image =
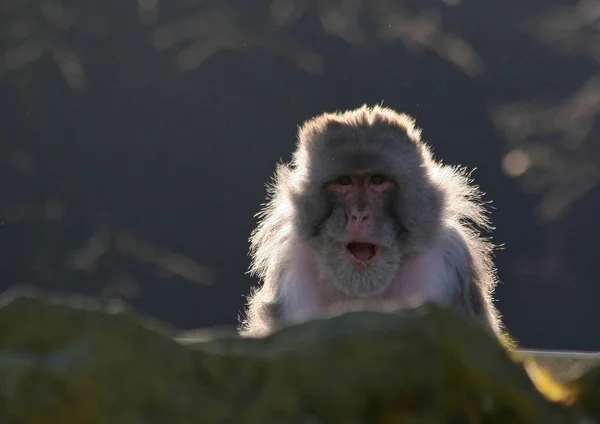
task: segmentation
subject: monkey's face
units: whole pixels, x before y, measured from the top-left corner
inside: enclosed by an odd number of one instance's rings
[[[393,217],[393,196],[397,188],[395,182],[385,174],[361,173],[340,176],[326,184],[325,190],[331,206],[331,214],[322,224],[318,242],[314,244],[320,255],[320,270],[327,280],[347,295],[359,297],[372,296],[382,294],[393,282],[398,270],[403,252],[398,239],[399,222]]]
[[[300,143],[294,157],[293,179],[289,179],[295,219],[294,225],[302,239],[308,243],[316,253],[316,260],[323,281],[329,281],[340,290],[353,297],[377,296],[385,293],[395,280],[403,257],[406,253],[426,250],[437,236],[440,225],[443,198],[430,177],[428,159],[420,141],[400,123],[390,119],[372,120],[355,118],[349,119],[331,119],[324,125],[318,120],[304,128],[299,135]]]

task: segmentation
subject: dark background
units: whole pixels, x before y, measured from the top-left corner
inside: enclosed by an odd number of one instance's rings
[[[509,0],[505,1],[277,0],[230,1],[222,0],[0,0],[0,289],[33,285],[52,291],[83,293],[106,299],[121,298],[141,312],[169,322],[181,329],[236,324],[252,280],[248,275],[247,241],[277,159],[289,159],[298,124],[317,113],[379,103],[413,114],[439,159],[477,169],[472,176],[493,203],[494,241],[505,246],[496,255],[502,284],[497,289],[498,305],[511,332],[526,348],[600,349],[598,222],[600,163],[600,1]]]

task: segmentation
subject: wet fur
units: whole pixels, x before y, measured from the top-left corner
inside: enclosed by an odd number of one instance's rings
[[[497,333],[501,330],[500,317],[491,299],[497,281],[492,259],[493,245],[479,234],[479,229],[491,229],[480,193],[464,168],[451,167],[435,161],[428,146],[420,140],[420,133],[409,116],[386,108],[364,106],[356,110],[340,113],[326,113],[306,122],[299,130],[298,145],[291,162],[278,164],[273,183],[269,186],[267,203],[258,215],[259,222],[250,239],[251,273],[259,277],[263,283],[251,292],[239,332],[246,336],[262,336],[285,323],[305,320],[338,307],[349,301],[380,303],[393,302],[409,306],[431,301],[454,306],[484,323]],[[359,169],[374,163],[379,164],[381,172],[393,175],[399,188],[386,208],[392,219],[384,221],[377,230],[384,249],[385,266],[373,269],[371,275],[354,280],[340,250],[331,246],[330,240],[338,234],[345,218],[335,210],[322,183],[354,168]],[[323,267],[324,263],[333,264],[333,269]]]

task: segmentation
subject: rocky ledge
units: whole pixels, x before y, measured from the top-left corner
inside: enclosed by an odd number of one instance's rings
[[[244,339],[210,330],[193,342],[176,338],[173,330],[127,311],[117,311],[67,299],[60,300],[33,296],[4,296],[0,309],[0,422],[26,424],[235,423],[345,423],[544,423],[600,423],[600,372],[596,368],[568,386],[556,382],[543,373],[527,373],[515,355],[497,343],[487,332],[450,310],[429,306],[393,312],[358,311],[290,327],[262,339]]]

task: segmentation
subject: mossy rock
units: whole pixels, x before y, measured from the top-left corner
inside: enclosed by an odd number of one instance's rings
[[[85,307],[72,301],[59,301],[29,296],[5,299],[0,310],[0,423],[38,424],[225,423],[345,423],[545,423],[580,423],[585,413],[583,404],[569,407],[550,402],[535,388],[524,369],[486,331],[450,310],[428,305],[391,313],[367,311],[352,312],[287,328],[262,339],[243,339],[215,333],[193,343],[175,340],[175,331],[129,312],[112,312],[106,309]]]

